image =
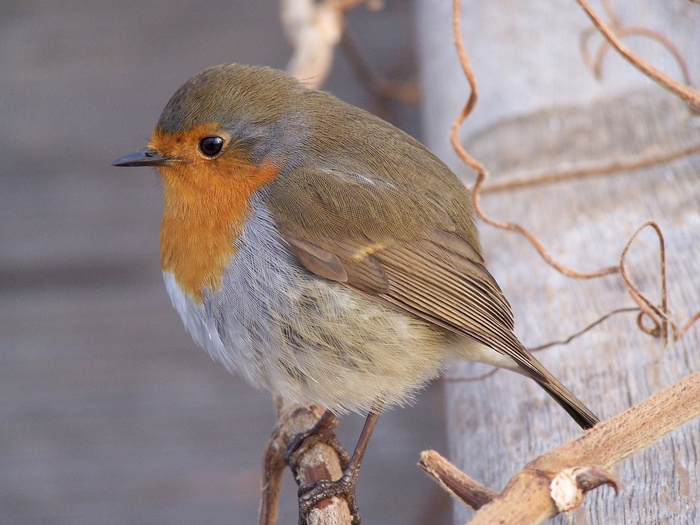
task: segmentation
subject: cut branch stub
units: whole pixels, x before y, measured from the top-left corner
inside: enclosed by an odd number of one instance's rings
[[[604,484],[614,488],[616,495],[618,494],[618,482],[610,473],[599,467],[575,467],[565,469],[555,476],[550,485],[550,495],[556,506],[559,512],[567,512],[576,508],[582,503],[584,494]]]
[[[434,450],[429,450],[421,452],[421,457],[418,463],[420,467],[446,490],[473,510],[477,510],[497,496],[497,492],[480,484],[458,469],[447,460]]]

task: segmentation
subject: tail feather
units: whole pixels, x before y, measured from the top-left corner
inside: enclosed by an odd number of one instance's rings
[[[518,340],[511,332],[505,346],[501,346],[501,352],[509,356],[518,367],[517,371],[529,377],[538,383],[583,429],[589,429],[599,422],[599,418],[591,411],[571,392],[552,375]]]
[[[556,379],[550,373],[542,377],[532,377],[583,429],[589,429],[599,422],[599,418],[588,409],[584,404]]]

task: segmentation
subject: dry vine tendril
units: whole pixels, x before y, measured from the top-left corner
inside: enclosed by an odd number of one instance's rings
[[[674,341],[681,339],[700,317],[700,310],[680,329],[669,313],[667,295],[666,258],[664,239],[658,224],[650,221],[641,226],[632,236],[623,250],[618,266],[612,266],[592,272],[580,272],[566,267],[554,259],[532,233],[519,224],[494,220],[485,214],[480,204],[481,188],[488,176],[487,168],[463,149],[459,137],[459,131],[478,101],[478,88],[462,38],[460,12],[461,0],[453,0],[453,33],[459,60],[471,90],[470,96],[453,125],[450,136],[453,147],[460,159],[478,173],[472,192],[474,208],[480,218],[489,224],[498,228],[516,232],[526,237],[544,260],[557,271],[569,277],[582,279],[595,278],[620,273],[631,296],[640,309],[637,326],[647,334],[663,339],[666,346],[671,333]],[[642,229],[652,227],[658,235],[660,244],[662,295],[661,306],[655,306],[632,282],[627,271],[625,260],[630,247]],[[621,43],[614,33],[592,9],[586,0],[576,0],[588,15],[609,44],[637,68],[670,92],[678,96],[695,107],[700,108],[700,94],[668,77],[635,55]],[[568,340],[589,330],[611,315],[610,312]],[[621,27],[611,8],[604,2],[605,7],[617,28]],[[696,153],[700,148],[697,144],[681,152],[682,156]],[[586,172],[581,171],[570,174],[559,179],[586,177]],[[659,163],[659,157],[641,165],[628,166],[624,169],[636,168]],[[671,43],[655,34],[655,38],[675,50]],[[678,53],[674,53],[685,73],[685,63]],[[602,170],[600,174],[608,174],[618,170],[614,167]],[[676,151],[671,157],[665,156],[660,158],[668,161],[679,157]],[[651,319],[652,327],[644,325],[644,319]],[[534,182],[520,182],[519,187],[528,186]],[[491,373],[476,377],[481,380]],[[627,29],[627,34],[633,33]]]

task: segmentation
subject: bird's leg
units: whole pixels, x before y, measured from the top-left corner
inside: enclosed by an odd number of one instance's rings
[[[369,413],[366,420],[351,459],[340,478],[335,481],[323,480],[300,486],[298,492],[300,516],[300,523],[306,523],[306,517],[309,511],[320,501],[336,496],[342,496],[347,500],[353,517],[353,525],[359,525],[360,521],[359,511],[355,497],[355,487],[361,464],[371,436],[378,420],[382,405],[375,405]]]
[[[332,412],[326,410],[316,424],[308,430],[300,433],[295,436],[289,444],[283,458],[287,464],[291,466],[296,465],[300,457],[314,445],[319,442],[325,443],[332,447],[338,456],[342,470],[347,468],[350,462],[350,457],[346,450],[339,443],[333,431],[337,426],[337,420]]]

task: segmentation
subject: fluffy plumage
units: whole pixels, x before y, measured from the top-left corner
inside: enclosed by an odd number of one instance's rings
[[[512,309],[483,261],[469,192],[441,161],[414,139],[385,122],[326,93],[310,90],[281,72],[257,67],[223,64],[194,76],[174,94],[164,111],[149,146],[159,160],[153,163],[163,176],[166,200],[164,222],[166,246],[179,230],[178,221],[194,221],[202,227],[189,233],[176,253],[181,265],[163,264],[169,293],[188,330],[201,347],[255,385],[266,387],[294,401],[319,404],[333,410],[367,410],[375,403],[403,403],[428,380],[436,376],[446,358],[464,358],[515,370],[534,379],[585,429],[595,424],[598,419],[524,348],[513,333]],[[224,138],[225,145],[219,156],[204,158],[197,150],[204,133]],[[189,260],[204,261],[195,278],[189,278]]]

